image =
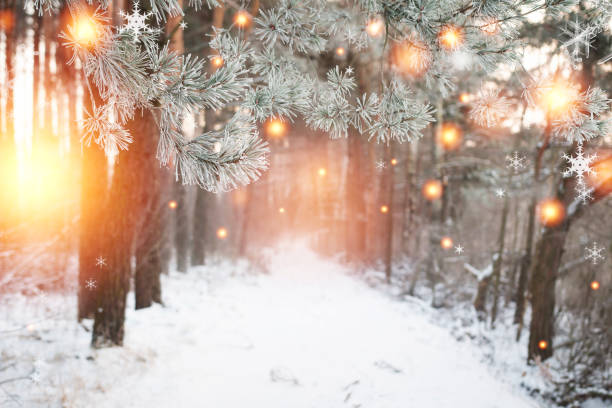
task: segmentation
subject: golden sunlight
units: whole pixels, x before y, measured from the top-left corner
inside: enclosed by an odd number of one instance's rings
[[[75,17],[73,24],[69,28],[72,35],[77,43],[84,47],[91,47],[98,41],[100,33],[100,27],[98,22],[88,14],[83,13]]]
[[[544,87],[539,99],[539,104],[541,108],[551,116],[561,116],[565,114],[577,103],[578,97],[578,90],[576,86],[565,81],[557,80]]]
[[[464,43],[464,34],[462,28],[451,25],[443,26],[438,35],[439,42],[442,47],[448,50],[454,50]]]

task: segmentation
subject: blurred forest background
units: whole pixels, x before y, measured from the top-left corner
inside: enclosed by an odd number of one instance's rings
[[[557,402],[567,405],[591,396],[612,397],[612,199],[612,135],[584,144],[585,154],[596,154],[593,198],[577,210],[570,208],[575,196],[574,180],[561,174],[568,165],[562,154],[576,155],[576,147],[550,137],[555,106],[535,109],[523,102],[520,78],[508,69],[486,80],[467,70],[458,72],[460,86],[446,99],[414,81],[417,90],[435,104],[437,122],[426,130],[423,138],[412,143],[380,145],[355,132],[338,141],[308,129],[302,122],[271,119],[259,129],[271,146],[270,168],[258,182],[228,193],[213,194],[176,180],[172,166],[161,167],[154,155],[157,143],[155,122],[146,113],[129,124],[135,143],[110,161],[97,146],[82,145],[78,120],[90,103],[78,63],[71,65],[58,37],[70,15],[64,7],[59,14],[38,14],[18,1],[0,0],[0,75],[1,99],[0,156],[0,292],[34,294],[40,291],[79,291],[78,318],[93,318],[100,302],[109,302],[118,310],[126,307],[120,296],[101,301],[99,291],[87,290],[88,281],[103,285],[106,268],[125,268],[139,309],[164,300],[159,276],[174,270],[187,274],[190,267],[225,258],[244,258],[266,270],[262,250],[282,242],[303,241],[320,253],[352,266],[373,281],[384,280],[404,294],[424,299],[436,308],[472,310],[488,331],[500,327],[517,340],[529,336],[529,361],[540,365],[552,355],[567,375],[557,385]],[[518,28],[527,46],[523,66],[529,74],[585,89],[595,86],[612,91],[612,62],[596,63],[611,52],[610,35],[598,33],[588,56],[575,68],[557,39],[557,29],[551,17],[544,14]],[[331,44],[328,51],[313,61],[322,75],[334,65],[354,67],[361,92],[370,92],[381,61],[409,71],[416,68],[403,61],[413,50],[390,44],[387,51],[355,51],[341,43]],[[165,31],[174,49],[210,58],[207,37],[215,27],[230,26],[236,17],[236,6],[227,1],[227,6],[191,12],[184,18],[169,18]],[[501,125],[486,128],[470,120],[467,113],[484,80],[510,102]],[[182,130],[187,136],[219,127],[234,113],[232,107],[193,118]],[[123,342],[123,321],[110,331],[94,328],[93,345]],[[122,20],[116,11],[130,6],[127,0],[113,0],[114,24]],[[584,257],[591,246],[601,247],[603,259]],[[256,16],[261,2],[253,0],[248,12]],[[566,21],[586,18],[580,7]]]

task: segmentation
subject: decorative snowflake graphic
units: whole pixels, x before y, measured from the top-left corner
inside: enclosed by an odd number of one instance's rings
[[[563,177],[571,177],[574,173],[579,184],[584,184],[584,175],[594,175],[595,171],[590,167],[591,163],[597,158],[597,154],[589,155],[585,155],[583,152],[583,147],[581,143],[577,147],[576,155],[573,157],[566,154],[562,155],[563,159],[567,161],[570,167],[567,168],[563,173]]]
[[[134,35],[133,41],[136,42],[138,41],[141,34],[147,33],[151,33],[152,29],[147,25],[146,20],[152,14],[149,12],[142,14],[139,8],[139,2],[135,0],[133,8],[132,14],[126,14],[123,10],[120,12],[121,16],[127,20],[127,23],[121,27],[120,27],[119,31],[121,34],[129,32]]]
[[[596,242],[594,242],[591,248],[587,247],[585,249],[586,252],[585,259],[590,260],[593,265],[595,265],[600,261],[604,259],[604,256],[601,254],[604,249],[603,247],[598,247]]]
[[[106,266],[106,261],[104,257],[98,256],[96,259],[96,265],[97,267],[101,267]]]
[[[87,279],[85,283],[85,286],[88,290],[92,290],[96,288],[97,287],[97,283],[95,279]]]
[[[386,168],[386,163],[384,161],[380,160],[375,163],[376,170],[381,171]]]
[[[586,185],[585,178],[585,174],[591,176],[595,174],[595,171],[591,167],[591,163],[597,158],[597,154],[587,155],[584,154],[582,144],[578,144],[575,157],[565,154],[561,157],[568,162],[569,167],[563,171],[563,177],[568,177],[575,175],[577,182],[576,190],[578,199],[585,203],[592,198],[591,193],[594,191]]]
[[[501,198],[505,196],[506,192],[503,188],[500,188],[496,189],[495,193],[498,198]]]
[[[464,247],[459,244],[456,246],[455,247],[455,253],[460,255],[461,254],[464,252]]]
[[[185,20],[182,20],[179,25],[182,30],[185,30],[187,27],[187,22],[186,24]]]
[[[506,159],[507,163],[507,167],[514,169],[515,172],[524,167],[525,165],[526,159],[524,156],[520,156],[518,152],[516,150],[511,156],[507,156]]]
[[[570,21],[566,27],[561,31],[570,38],[561,45],[562,48],[567,50],[574,64],[582,62],[581,53],[588,57],[592,39],[596,36],[599,30],[595,26],[587,25],[583,26],[577,19],[574,21]]]

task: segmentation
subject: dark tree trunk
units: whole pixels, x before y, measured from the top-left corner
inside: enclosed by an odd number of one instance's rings
[[[489,286],[491,279],[491,275],[489,275],[478,281],[477,294],[473,303],[474,309],[476,310],[479,320],[484,321],[486,317],[486,309],[487,297]]]
[[[187,188],[179,181],[174,183],[174,199],[178,204],[174,212],[175,216],[174,235],[174,242],[176,258],[176,267],[178,272],[187,272],[189,264],[189,225],[188,202],[188,193]]]
[[[192,249],[191,250],[191,265],[193,266],[205,264],[206,250],[207,225],[206,218],[206,209],[208,205],[208,196],[210,193],[202,189],[198,189],[196,193],[196,198],[194,207],[193,220]]]
[[[499,290],[501,275],[501,271],[503,263],[503,256],[505,245],[505,238],[507,221],[509,209],[509,199],[507,195],[504,201],[504,205],[502,211],[500,230],[498,238],[498,247],[497,256],[493,264],[492,277],[494,282],[493,287],[493,301],[491,315],[491,326],[494,327],[496,318],[497,318],[499,297]]]
[[[526,294],[529,278],[529,274],[535,229],[536,201],[534,196],[531,203],[530,203],[528,212],[529,216],[526,237],[525,253],[520,262],[520,269],[516,293],[515,296],[516,302],[516,306],[514,318],[514,323],[518,325],[516,339],[519,340],[524,322],[524,316],[526,305]]]

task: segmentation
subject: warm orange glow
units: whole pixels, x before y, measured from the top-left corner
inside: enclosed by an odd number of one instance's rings
[[[538,342],[538,347],[542,350],[544,350],[548,348],[548,342],[544,340],[542,340]]]
[[[391,52],[391,62],[397,70],[403,74],[417,77],[423,75],[429,68],[432,58],[431,53],[425,43],[415,40],[411,41],[405,41],[394,45]]]
[[[88,14],[83,13],[83,14],[76,16],[74,21],[69,30],[74,40],[83,47],[91,47],[98,41],[100,34],[100,26],[98,22]]]
[[[325,168],[320,168],[318,171],[319,176],[323,177],[326,176],[327,172]]]
[[[287,124],[279,119],[274,118],[268,120],[265,125],[266,134],[267,134],[269,138],[278,139],[284,137],[287,131]]]
[[[14,26],[15,19],[14,14],[12,11],[13,10],[5,9],[4,10],[0,10],[0,31],[2,31],[7,32],[12,30]]]
[[[590,285],[591,289],[594,290],[598,290],[600,287],[600,283],[597,281],[592,281]]]
[[[219,239],[223,239],[227,238],[228,234],[228,231],[223,227],[219,228],[218,227],[216,234]]]
[[[548,199],[541,201],[538,205],[538,214],[540,222],[544,225],[548,227],[553,227],[559,225],[563,220],[565,216],[565,209],[563,204],[559,200],[555,199]]]
[[[444,123],[439,130],[437,136],[437,142],[440,146],[446,150],[453,150],[460,146],[462,139],[462,132],[459,126],[453,123]]]
[[[471,99],[471,95],[468,93],[461,93],[459,97],[459,101],[463,103],[467,103],[470,102]]]
[[[389,211],[389,207],[386,205],[382,205],[380,208],[380,212],[384,214],[388,213]]]
[[[429,180],[424,183],[422,190],[422,194],[427,200],[432,201],[439,199],[442,195],[443,191],[442,183],[438,180]]]
[[[378,37],[383,33],[384,25],[381,19],[377,18],[376,18],[369,21],[366,26],[366,33],[372,37]]]
[[[245,205],[248,200],[248,195],[245,189],[235,189],[231,194],[233,202],[235,205],[240,206]]]
[[[234,18],[234,22],[238,27],[243,28],[247,26],[250,22],[251,18],[251,15],[247,12],[243,10],[239,10],[235,15]]]
[[[445,250],[451,249],[453,246],[453,240],[449,237],[445,236],[447,237],[443,237],[440,242],[440,246]]]
[[[224,62],[223,58],[220,56],[216,56],[211,59],[211,61],[212,65],[216,68],[218,68],[222,66]]]
[[[178,205],[177,201],[173,200],[171,200],[170,202],[169,200],[168,207],[171,209],[175,209],[179,206]]]
[[[335,51],[336,55],[340,56],[344,56],[346,52],[345,48],[341,47],[337,47]]]
[[[396,158],[392,158],[391,161],[390,160],[392,166],[393,166],[397,165],[398,161]]]
[[[589,175],[587,179],[588,183],[595,191],[598,196],[606,196],[612,192],[612,156],[609,155],[609,152],[598,152],[598,156],[603,157],[608,154],[608,157],[593,164],[591,167],[594,171],[594,173]]]
[[[572,84],[565,81],[557,80],[544,87],[539,99],[539,104],[542,109],[550,115],[555,116],[561,116],[567,113],[577,103],[578,97],[578,89]]]
[[[464,35],[463,30],[459,27],[448,25],[442,28],[439,32],[438,37],[440,44],[442,47],[448,50],[453,50],[459,47],[464,41]]]
[[[280,212],[278,213],[284,214],[285,212],[285,211],[284,207],[280,207],[278,211]]]

